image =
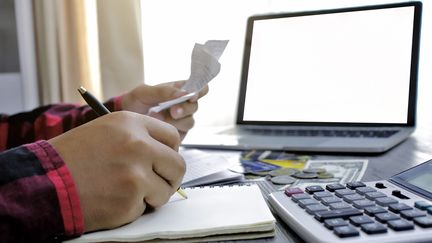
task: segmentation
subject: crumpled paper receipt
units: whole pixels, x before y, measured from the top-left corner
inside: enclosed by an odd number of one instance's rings
[[[193,49],[191,59],[191,71],[190,76],[182,88],[184,90],[190,93],[175,99],[160,103],[156,106],[150,108],[149,113],[156,113],[168,108],[172,106],[183,102],[189,99],[197,93],[220,72],[221,65],[218,60],[223,53],[228,43],[228,40],[208,40],[204,45],[196,43]]]

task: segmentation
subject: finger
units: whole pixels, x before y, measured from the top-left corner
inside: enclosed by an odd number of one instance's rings
[[[209,86],[207,85],[205,86],[200,90],[198,94],[198,98],[200,98],[206,95],[209,91]]]
[[[141,115],[137,113],[133,113],[134,115],[139,116],[140,119],[138,119],[139,124],[143,129],[147,130],[149,135],[154,139],[163,144],[176,151],[178,151],[180,144],[180,140],[179,135],[177,129],[173,126],[167,123],[148,116]]]
[[[153,161],[152,168],[155,173],[166,181],[174,190],[180,186],[182,178],[186,170],[186,165],[184,160],[180,154],[173,150],[162,144],[158,144],[158,141],[152,140],[155,142],[152,147],[152,153]],[[148,153],[144,152],[147,156],[148,156]]]
[[[188,116],[181,119],[176,120],[171,118],[168,118],[166,122],[170,123],[172,125],[177,128],[177,129],[181,136],[183,132],[184,133],[187,133],[194,125],[195,121],[193,117],[194,116]]]
[[[166,203],[169,199],[176,189],[165,181],[165,179],[160,177],[160,176],[155,173],[149,173],[147,176],[145,184],[146,185],[146,191],[144,194],[144,199],[143,197],[144,202],[152,207],[158,207]]]
[[[170,108],[170,115],[175,119],[180,119],[187,116],[193,115],[198,109],[198,102],[183,102],[183,103],[175,105]]]
[[[171,84],[175,87],[179,89],[181,89],[184,85],[184,84],[187,82],[183,80],[181,81],[176,81],[169,83],[166,84]]]
[[[145,104],[155,104],[185,95],[188,93],[173,86],[167,85],[159,85],[153,86],[147,85],[143,85],[135,89],[133,95],[141,102]]]
[[[209,89],[208,85],[205,86],[195,95],[188,100],[191,102],[195,102],[199,99],[204,96],[208,93]]]

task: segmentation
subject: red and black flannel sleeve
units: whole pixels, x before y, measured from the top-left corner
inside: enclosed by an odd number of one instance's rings
[[[0,242],[49,242],[82,235],[84,223],[77,192],[71,175],[63,161],[53,148],[46,141],[42,140],[37,142],[17,147],[0,153]]]
[[[46,140],[56,136],[62,133],[96,118],[96,114],[87,106],[79,106],[75,104],[58,104],[54,105],[49,105],[38,108],[28,112],[20,113],[10,116],[0,114],[0,151],[15,147],[20,145],[37,141],[42,139]],[[106,102],[105,105],[109,110],[114,111],[120,110],[121,97],[116,97]]]
[[[16,114],[11,116],[0,115],[0,242],[44,242],[64,239],[81,235],[85,229],[77,191],[71,175],[66,165],[60,156],[46,140],[82,124],[95,118],[96,114],[88,107],[68,104],[60,104],[41,107],[29,112]],[[120,109],[120,97],[111,100],[106,103],[107,108],[113,111]]]

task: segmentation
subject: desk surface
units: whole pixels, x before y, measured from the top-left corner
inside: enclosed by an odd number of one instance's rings
[[[369,160],[368,167],[362,179],[364,181],[370,181],[383,180],[387,179],[393,175],[426,161],[432,158],[432,126],[428,127],[418,127],[413,135],[403,142],[386,153],[375,155],[365,155],[359,154],[351,155],[347,154],[341,155],[316,154],[314,159],[342,159],[363,158]],[[296,234],[275,215],[277,219],[276,230],[276,235],[274,238],[249,241],[244,242],[272,242],[276,243],[289,242],[304,242]],[[258,182],[258,184],[265,195],[276,190],[272,183],[266,181]]]

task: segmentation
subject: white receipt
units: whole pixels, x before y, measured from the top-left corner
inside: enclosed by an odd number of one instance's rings
[[[193,49],[191,59],[191,73],[189,78],[186,82],[182,89],[190,93],[181,97],[160,103],[156,106],[150,108],[149,113],[156,113],[161,111],[172,106],[173,105],[181,103],[187,100],[193,96],[197,93],[220,72],[220,64],[218,60],[224,51],[228,43],[228,40],[208,40],[204,45],[196,43]]]

